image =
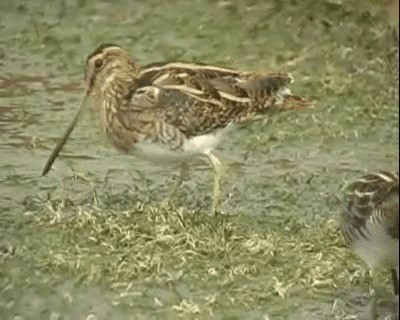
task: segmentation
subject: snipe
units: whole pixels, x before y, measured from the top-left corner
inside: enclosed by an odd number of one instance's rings
[[[43,176],[47,173],[72,131],[87,103],[95,104],[100,110],[101,125],[111,143],[119,150],[155,162],[184,162],[194,158],[203,157],[209,160],[214,169],[214,191],[212,213],[217,213],[221,203],[220,180],[220,161],[213,155],[213,150],[226,132],[236,124],[254,119],[259,116],[265,117],[276,111],[300,109],[311,105],[311,103],[291,93],[287,87],[293,80],[287,73],[245,72],[209,65],[175,62],[157,63],[140,68],[127,51],[114,44],[101,44],[87,59],[84,74],[87,90],[75,117],[51,155],[43,171]]]
[[[377,173],[365,175],[349,186],[347,202],[346,206],[342,213],[341,225],[342,233],[348,245],[352,247],[356,254],[365,261],[370,268],[374,269],[380,266],[385,266],[391,269],[394,292],[398,301],[399,287],[399,179],[398,172],[391,172],[383,171]]]

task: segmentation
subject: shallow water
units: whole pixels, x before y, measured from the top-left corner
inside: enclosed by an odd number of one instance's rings
[[[310,9],[309,2],[291,1],[284,5],[278,1],[213,2],[209,1],[122,1],[117,4],[106,0],[90,3],[84,0],[47,2],[37,1],[1,1],[0,6],[0,221],[1,246],[0,263],[6,266],[0,273],[3,290],[0,296],[0,312],[10,319],[19,316],[24,319],[82,319],[93,313],[100,319],[142,319],[175,318],[183,312],[169,307],[176,304],[176,296],[162,285],[151,289],[138,279],[137,289],[120,304],[113,305],[115,291],[101,283],[86,281],[81,287],[77,278],[66,272],[63,280],[29,262],[38,246],[47,246],[39,239],[51,239],[61,231],[49,226],[35,227],[29,217],[36,217],[47,200],[85,205],[98,195],[101,206],[107,207],[107,197],[124,193],[149,205],[164,201],[178,170],[153,166],[113,150],[98,132],[95,121],[84,120],[79,124],[50,173],[41,178],[41,171],[52,149],[74,115],[83,93],[83,65],[86,55],[101,42],[115,42],[129,49],[141,64],[168,59],[194,60],[247,69],[288,70],[295,76],[294,91],[317,101],[316,108],[296,113],[279,114],[265,122],[259,122],[230,134],[217,153],[229,169],[225,178],[223,211],[241,223],[251,226],[255,232],[274,227],[274,221],[304,219],[311,223],[337,217],[343,185],[365,172],[379,169],[398,170],[398,107],[390,92],[385,49],[389,48],[384,9],[366,1],[356,9],[353,2],[317,1]],[[346,314],[357,314],[363,320],[364,306],[368,303],[366,283],[350,291],[330,290],[326,298],[295,296],[288,300],[257,306],[232,303],[232,307],[210,307],[210,312],[184,313],[182,317],[204,319],[281,319],[347,319]],[[211,172],[207,164],[192,164],[189,181],[184,184],[179,204],[202,214],[206,214],[210,202]],[[214,287],[201,286],[200,282],[179,286],[179,291],[197,301],[192,287],[200,286],[202,292],[213,291]],[[343,311],[333,312],[332,306],[337,297],[351,302],[342,306]],[[122,211],[127,210],[129,203],[119,201],[108,206]],[[12,260],[7,253],[10,247],[23,250]],[[154,297],[162,297],[161,307]],[[35,245],[24,251],[31,240]]]

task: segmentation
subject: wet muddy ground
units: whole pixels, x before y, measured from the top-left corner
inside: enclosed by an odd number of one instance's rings
[[[367,319],[371,290],[381,297],[391,297],[388,271],[382,270],[371,276],[364,264],[345,248],[339,235],[337,221],[344,189],[348,182],[367,171],[398,169],[398,103],[393,91],[392,42],[385,9],[373,1],[277,1],[110,1],[6,1],[0,1],[0,314],[6,319]],[[296,113],[276,114],[267,121],[257,123],[232,133],[217,152],[227,168],[224,187],[223,217],[208,217],[212,172],[206,164],[192,163],[189,176],[176,199],[168,199],[168,192],[178,173],[174,168],[156,167],[113,150],[98,132],[95,121],[87,119],[81,122],[48,176],[41,178],[41,172],[49,154],[75,112],[83,93],[83,66],[87,55],[101,42],[115,42],[130,50],[141,64],[164,60],[200,61],[243,69],[291,71],[295,79],[294,90],[318,102],[314,109]]]

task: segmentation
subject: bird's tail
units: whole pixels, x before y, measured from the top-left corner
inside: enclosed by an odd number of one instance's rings
[[[253,101],[248,112],[255,114],[267,114],[274,111],[281,111],[302,109],[314,106],[314,102],[294,94],[290,91],[289,85],[294,82],[293,77],[287,73],[253,73],[246,77],[242,77],[242,82],[237,86],[246,91],[247,96],[253,100]]]
[[[316,102],[308,100],[297,95],[294,95],[290,93],[287,94],[280,94],[280,95],[276,104],[276,108],[282,111],[289,110],[295,110],[314,107]],[[279,100],[280,97],[281,100]]]

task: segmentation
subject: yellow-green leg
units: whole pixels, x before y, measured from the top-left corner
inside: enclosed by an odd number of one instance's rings
[[[398,271],[398,267],[391,269],[392,280],[393,284],[394,292],[394,306],[390,300],[380,292],[376,290],[372,293],[370,302],[369,307],[369,320],[376,320],[381,318],[382,312],[386,313],[388,312],[397,315],[394,319],[398,319],[398,299],[399,289]],[[378,286],[373,279],[373,287],[377,288]],[[391,319],[393,318],[388,314],[385,318]]]
[[[213,167],[214,173],[213,199],[212,206],[212,215],[217,216],[220,211],[221,204],[222,200],[221,183],[222,166],[220,161],[212,153],[208,153],[206,154],[211,163]]]
[[[171,199],[175,198],[177,194],[179,189],[184,181],[188,178],[189,174],[189,167],[187,163],[185,162],[184,162],[179,165],[179,176],[176,182],[172,188],[170,193],[169,196]]]
[[[165,199],[161,201],[161,206],[170,208],[169,207],[173,204],[177,204],[178,200],[178,192],[182,184],[186,179],[188,175],[188,167],[186,163],[181,163],[178,165],[179,171],[179,176],[178,176],[176,181],[172,182],[167,195]]]

